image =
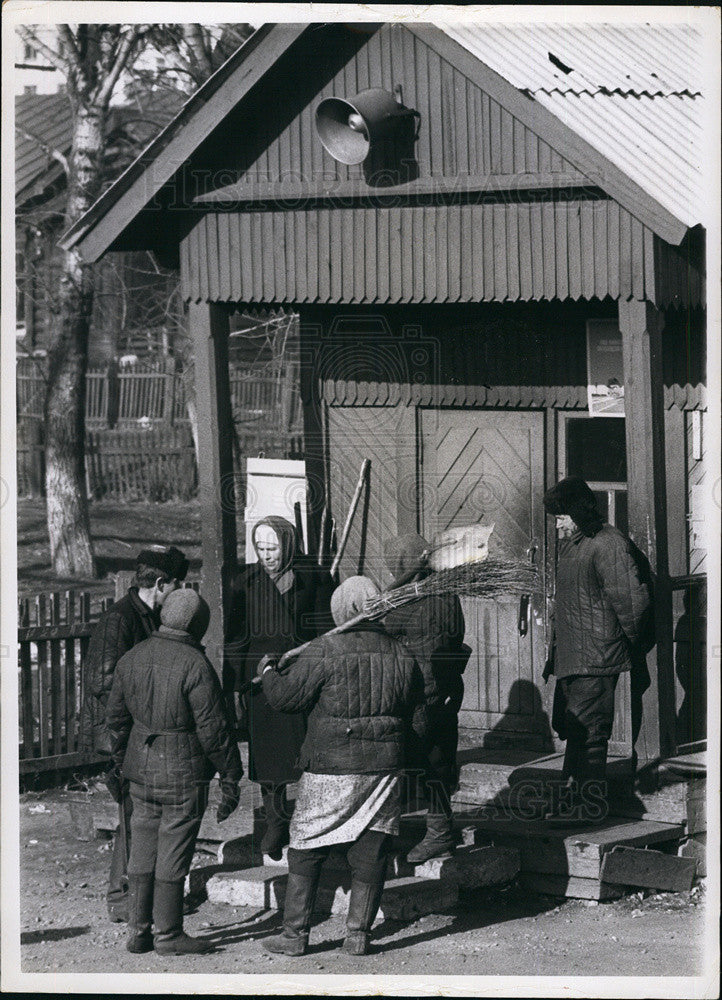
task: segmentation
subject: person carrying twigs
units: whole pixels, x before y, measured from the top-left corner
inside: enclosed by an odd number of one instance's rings
[[[458,776],[456,757],[458,742],[458,713],[462,703],[464,690],[462,675],[471,651],[464,643],[465,623],[459,598],[455,592],[433,594],[416,601],[393,608],[384,618],[384,626],[389,633],[401,641],[415,658],[423,674],[425,699],[428,716],[428,735],[424,743],[417,743],[410,764],[422,772],[428,806],[425,837],[408,853],[408,862],[419,864],[433,858],[449,856],[455,848],[451,798]],[[393,579],[392,587],[409,589],[432,574],[428,562],[431,546],[419,534],[406,534],[389,540],[385,547],[385,558]],[[387,596],[393,600],[394,590]]]
[[[298,786],[296,806],[290,828],[289,864],[282,933],[265,939],[262,946],[271,953],[300,956],[306,952],[312,915],[323,863],[333,845],[345,846],[352,876],[344,951],[357,956],[368,953],[370,930],[380,905],[392,835],[398,833],[401,807],[400,784],[407,740],[412,729],[421,740],[426,729],[422,674],[410,653],[377,623],[359,620],[347,630],[324,635],[308,644],[296,657],[287,656],[288,670],[276,671],[275,662],[266,657],[259,665],[265,697],[275,710],[289,713],[308,712],[308,730],[300,757],[304,771]],[[354,621],[369,598],[379,595],[375,585],[365,577],[354,576],[342,583],[331,597],[331,609],[337,626]]]

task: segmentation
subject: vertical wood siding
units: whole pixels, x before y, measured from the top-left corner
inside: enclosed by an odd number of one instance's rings
[[[404,105],[420,112],[421,124],[416,150],[420,177],[573,171],[573,166],[458,70],[400,24],[381,27],[357,52],[355,40],[339,35],[337,52],[308,51],[300,45],[285,88],[283,107],[267,109],[261,135],[255,136],[255,144],[265,146],[243,163],[243,177],[250,185],[293,177],[307,181],[315,180],[342,181],[362,176],[362,167],[340,164],[331,157],[318,141],[314,121],[316,106],[327,97],[351,98],[367,87],[380,87],[393,93],[400,84]],[[293,78],[306,73],[311,62],[323,81],[315,95],[288,121],[282,118],[290,101],[294,101]]]
[[[651,253],[651,234],[613,200],[587,201],[356,207],[324,207],[285,211],[204,213],[184,242],[180,261],[184,295],[191,300],[306,303],[495,302],[629,298],[655,300],[661,286],[657,276],[657,260],[663,259],[668,271],[683,264],[680,258]],[[675,288],[684,291],[681,277]]]

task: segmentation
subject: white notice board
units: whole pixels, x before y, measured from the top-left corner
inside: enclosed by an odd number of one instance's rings
[[[307,507],[307,488],[304,461],[292,460],[249,458],[247,462],[247,478],[245,519],[245,557],[247,563],[257,562],[257,558],[251,539],[252,528],[257,522],[270,515],[282,516],[295,525],[294,504],[300,502],[305,548],[308,542]]]

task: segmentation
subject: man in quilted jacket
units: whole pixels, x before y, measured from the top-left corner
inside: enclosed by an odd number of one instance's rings
[[[570,817],[580,821],[598,821],[606,816],[606,769],[608,742],[612,732],[616,684],[620,673],[631,670],[633,654],[646,634],[651,595],[640,578],[629,540],[621,531],[602,521],[591,488],[579,477],[565,478],[543,496],[546,513],[555,517],[559,537],[554,618],[554,646],[544,677],[553,671],[556,682],[552,725],[566,744],[562,778],[574,783],[572,802],[560,803],[551,819]]]
[[[138,555],[134,580],[126,595],[101,615],[94,629],[82,667],[83,677],[83,701],[80,723],[79,747],[82,751],[107,756],[110,765],[112,739],[106,723],[106,708],[117,662],[126,652],[155,632],[159,623],[159,612],[167,596],[176,589],[187,573],[188,560],[178,548],[172,547],[165,550],[144,550]],[[107,894],[107,905],[110,918],[115,922],[127,921],[127,863],[130,847],[130,818],[132,807],[126,782],[121,782],[112,764],[105,778],[108,787],[119,806],[119,831],[115,838]]]
[[[128,867],[129,891],[128,950],[137,954],[153,950],[164,955],[198,954],[209,950],[208,942],[187,936],[183,930],[183,891],[208,797],[209,781],[218,772],[223,797],[216,813],[220,823],[238,806],[242,768],[237,744],[219,679],[200,644],[211,617],[207,603],[191,588],[171,592],[161,610],[159,630],[125,654],[118,663],[107,708],[107,722],[113,737],[113,759],[128,783],[133,804],[131,849]]]

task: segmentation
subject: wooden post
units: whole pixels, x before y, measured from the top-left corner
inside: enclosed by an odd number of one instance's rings
[[[636,301],[619,302],[619,325],[622,336],[624,371],[629,527],[630,536],[649,560],[655,582],[655,620],[657,644],[647,658],[651,684],[644,695],[642,726],[637,745],[639,756],[650,759],[671,754],[675,748],[675,687],[672,632],[672,606],[668,554],[664,418],[664,394],[662,364],[662,339],[663,317],[650,302]]]
[[[230,583],[237,566],[236,543],[236,515],[232,442],[233,426],[231,413],[228,362],[229,318],[224,307],[216,303],[199,302],[189,304],[189,323],[194,343],[196,396],[198,416],[199,458],[199,479],[202,531],[202,594],[211,607],[211,621],[205,640],[207,654],[220,676],[222,671],[224,633],[229,609]]]

